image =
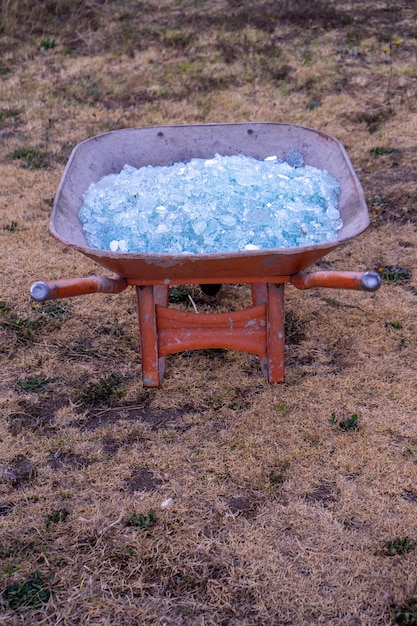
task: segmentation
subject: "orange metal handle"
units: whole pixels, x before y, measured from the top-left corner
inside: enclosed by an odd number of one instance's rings
[[[30,293],[33,299],[41,302],[50,300],[89,294],[96,293],[119,293],[127,287],[127,283],[126,279],[119,277],[113,279],[111,278],[93,275],[85,278],[63,279],[47,282],[38,281],[32,284],[30,288]]]
[[[343,289],[359,290],[372,292],[377,290],[380,286],[381,280],[379,275],[375,272],[359,272],[337,271],[319,271],[308,274],[297,274],[292,276],[290,281],[292,285],[299,289],[308,289],[316,287],[321,287]]]

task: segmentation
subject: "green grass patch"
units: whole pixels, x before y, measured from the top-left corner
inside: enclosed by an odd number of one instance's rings
[[[22,111],[21,109],[14,109],[6,108],[4,109],[0,109],[0,123],[10,118],[15,118],[19,116]],[[3,67],[0,63],[0,75],[2,75],[2,67]],[[6,72],[4,71],[4,73],[8,73]]]
[[[19,343],[26,343],[32,340],[36,332],[49,325],[56,326],[56,322],[69,317],[72,312],[70,305],[59,301],[54,301],[32,305],[32,311],[33,315],[28,314],[27,316],[23,317],[16,315],[5,301],[0,301],[0,328],[14,333]]]
[[[403,605],[392,605],[391,609],[393,614],[394,623],[397,624],[411,626],[417,626],[417,598],[411,598]]]
[[[13,563],[9,561],[4,565],[0,571],[0,575],[3,576],[8,577],[17,572],[20,571],[21,567],[13,564]]]
[[[134,513],[128,516],[125,521],[126,526],[138,528],[142,530],[149,530],[154,526],[156,522],[156,518],[154,510],[150,509],[146,514]]]
[[[96,382],[91,382],[85,385],[84,389],[82,389],[77,398],[84,404],[92,406],[109,406],[120,397],[122,392],[119,386],[126,380],[121,375],[112,373],[110,375],[101,378]]]
[[[54,38],[48,37],[46,38],[40,42],[40,48],[45,51],[56,47],[56,42]]]
[[[10,159],[21,161],[24,168],[29,169],[43,169],[48,166],[47,157],[47,153],[39,150],[35,148],[28,147],[24,147],[15,149],[10,155]]]
[[[334,298],[324,298],[324,302],[329,306],[334,307],[336,308],[341,306],[341,304]]]
[[[349,418],[342,420],[337,420],[335,413],[332,413],[332,415],[328,422],[332,424],[338,426],[341,430],[345,431],[351,431],[358,430],[359,426],[358,421],[358,416],[356,413],[351,415]]]
[[[0,328],[11,331],[15,334],[19,342],[25,343],[31,340],[34,332],[38,330],[42,324],[42,319],[19,318],[16,314],[12,313],[9,307],[4,302],[0,302]]]
[[[3,230],[13,233],[14,232],[17,230],[18,224],[16,221],[12,220],[10,223],[3,226]]]
[[[385,156],[390,156],[399,155],[399,151],[393,148],[389,147],[378,146],[370,150],[370,156],[374,157]]]
[[[39,572],[36,572],[30,576],[22,583],[16,582],[9,585],[2,595],[1,602],[3,606],[16,611],[38,608],[50,600],[52,593],[51,589],[48,584],[44,581]]]
[[[392,283],[399,283],[410,280],[412,276],[412,273],[410,269],[396,265],[390,266],[379,266],[377,270],[380,276],[382,281]]]
[[[21,390],[26,393],[36,393],[40,394],[49,391],[51,383],[52,383],[58,380],[58,378],[47,378],[40,375],[35,375],[35,376],[25,379],[18,381],[18,384]]]
[[[385,322],[385,327],[395,329],[393,330],[398,330],[402,329],[402,324],[399,322]]]
[[[119,338],[123,335],[121,328],[120,328],[118,319],[115,315],[113,322],[111,326],[103,326],[98,329],[97,328],[97,333],[102,335],[106,335],[113,338]]]
[[[167,28],[161,35],[162,42],[165,46],[180,50],[186,49],[193,42],[194,36],[192,32],[187,30],[174,28]]]
[[[416,545],[416,542],[412,540],[407,536],[403,537],[398,537],[393,540],[389,540],[385,542],[385,554],[389,556],[401,555],[406,553],[414,549]]]
[[[60,509],[53,509],[47,514],[46,519],[46,527],[49,528],[52,524],[56,524],[62,521],[65,521],[69,514],[68,508],[64,507]]]
[[[70,305],[68,303],[60,301],[47,301],[49,302],[39,304],[34,306],[40,316],[45,320],[53,320],[67,318],[72,315],[72,310]]]
[[[176,304],[190,301],[189,298],[190,290],[184,285],[179,285],[174,287],[170,288],[169,293],[169,303]]]

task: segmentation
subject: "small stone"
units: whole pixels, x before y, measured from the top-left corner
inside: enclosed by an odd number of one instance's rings
[[[172,509],[174,505],[174,501],[173,498],[169,497],[167,498],[161,502],[160,507],[161,509],[166,510],[170,510]]]
[[[302,167],[304,164],[304,158],[302,154],[296,150],[292,149],[290,149],[287,153],[286,157],[286,161],[290,166],[295,168]]]

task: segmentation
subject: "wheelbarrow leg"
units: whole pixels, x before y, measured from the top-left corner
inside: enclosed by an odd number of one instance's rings
[[[267,304],[268,300],[268,287],[266,283],[252,283],[251,286],[252,301],[254,306],[257,306],[263,304]],[[267,342],[262,346],[262,353],[260,349],[259,356],[259,361],[262,373],[267,380],[269,379],[268,372],[268,363],[267,346]],[[265,319],[265,323],[267,327],[267,319]]]
[[[157,325],[155,305],[159,304],[166,307],[168,303],[168,287],[164,286],[136,286],[141,350],[142,374],[142,379],[144,387],[156,387],[160,385],[164,374],[165,366],[165,357],[159,358]]]
[[[266,379],[271,383],[280,383],[284,382],[284,361],[285,339],[284,325],[285,321],[284,300],[284,284],[277,284],[255,283],[251,285],[253,305],[258,305],[266,302],[266,323],[267,329],[265,350],[263,354],[259,354],[260,363],[262,371]]]
[[[280,383],[284,382],[284,361],[285,339],[284,325],[285,321],[284,302],[284,284],[268,284],[267,323],[267,347],[268,369],[268,381],[271,383]]]
[[[158,285],[153,287],[154,295],[154,299],[155,305],[159,305],[163,307],[168,307],[169,293],[169,288],[164,285]],[[166,361],[166,356],[158,356],[158,367],[160,379],[161,382],[163,378],[165,373]]]

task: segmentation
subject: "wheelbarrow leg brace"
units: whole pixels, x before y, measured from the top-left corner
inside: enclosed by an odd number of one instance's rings
[[[140,335],[143,386],[148,387],[156,387],[160,385],[164,375],[166,355],[189,350],[219,348],[245,351],[259,356],[262,372],[269,382],[284,382],[284,285],[258,283],[252,287],[253,307],[228,313],[198,313],[181,311],[168,308],[168,287],[160,285],[156,286],[136,286]]]

